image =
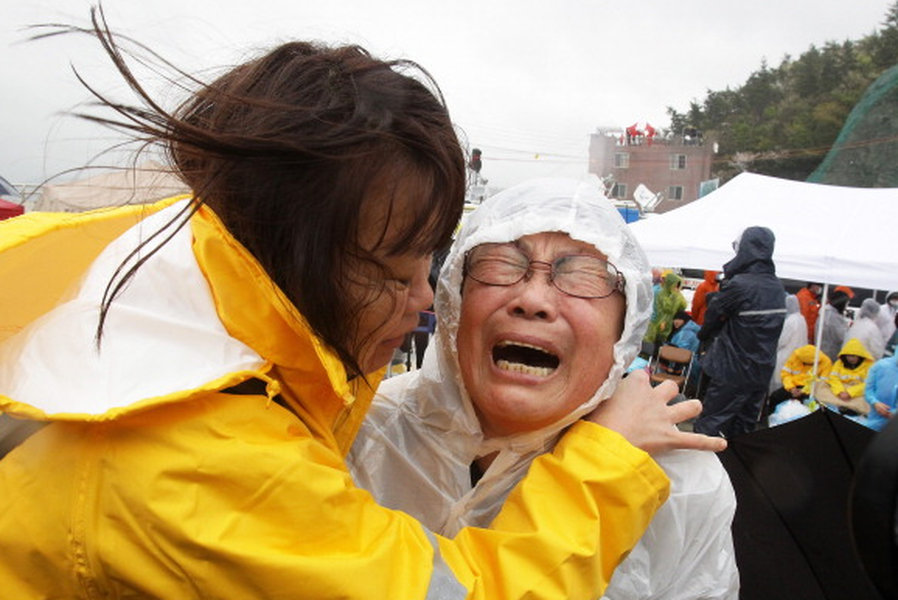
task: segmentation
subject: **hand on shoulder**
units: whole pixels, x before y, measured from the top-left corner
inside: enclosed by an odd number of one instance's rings
[[[586,419],[618,432],[632,444],[651,454],[659,453],[675,449],[692,449],[718,452],[726,449],[726,439],[681,431],[677,428],[677,424],[700,415],[701,403],[697,400],[688,400],[672,405],[667,404],[677,395],[678,387],[672,382],[665,382],[655,387],[651,386],[648,375],[641,371],[634,371],[621,382],[613,396],[600,404]]]

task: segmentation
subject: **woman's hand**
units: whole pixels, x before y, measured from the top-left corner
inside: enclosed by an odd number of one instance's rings
[[[884,403],[880,402],[876,402],[873,406],[877,413],[883,417],[888,418],[892,417],[891,409]]]
[[[648,375],[641,371],[634,371],[624,379],[612,397],[604,401],[592,412],[584,418],[620,433],[633,445],[653,454],[675,449],[690,449],[720,451],[726,449],[726,439],[681,431],[675,425],[701,414],[701,403],[697,400],[688,400],[672,405],[667,403],[677,395],[678,387],[674,382],[667,381],[653,388],[650,384]]]

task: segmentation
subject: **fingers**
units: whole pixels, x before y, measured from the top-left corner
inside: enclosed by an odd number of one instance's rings
[[[720,452],[726,449],[727,445],[726,439],[719,437],[693,433],[681,432],[676,447],[680,448],[716,452]]]
[[[679,391],[677,384],[669,380],[667,380],[653,388],[654,393],[660,395],[665,401],[669,401],[678,395]]]
[[[676,425],[700,415],[702,408],[701,402],[695,399],[669,404],[670,400],[678,395],[679,389],[675,383],[667,381],[653,388],[650,384],[648,374],[641,372],[633,372],[623,380],[617,391],[584,418],[616,431],[624,436],[634,445],[652,454],[681,448],[719,452],[726,448],[726,440],[694,433],[680,431]]]
[[[670,406],[671,416],[675,423],[681,423],[685,421],[696,417],[701,413],[702,405],[700,401],[696,399],[690,399]]]

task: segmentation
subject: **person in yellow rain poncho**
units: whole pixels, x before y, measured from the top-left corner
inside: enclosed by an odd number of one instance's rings
[[[222,74],[170,114],[157,107],[136,80],[99,12],[93,28],[142,103],[136,108],[117,102],[113,125],[162,141],[174,165],[195,194],[149,207],[129,207],[77,215],[27,215],[0,224],[0,411],[9,423],[44,424],[0,459],[0,589],[4,598],[379,598],[589,598],[601,590],[668,494],[668,479],[646,451],[686,446],[720,448],[714,440],[675,431],[673,424],[698,412],[691,402],[667,407],[666,396],[634,384],[570,427],[553,452],[536,461],[487,529],[465,528],[452,539],[432,534],[410,515],[379,506],[368,492],[356,487],[344,461],[385,364],[434,297],[427,282],[431,252],[446,245],[462,211],[466,165],[450,119],[432,82],[410,62],[385,63],[361,49],[289,41]]]
[[[379,389],[349,456],[355,480],[388,506],[410,512],[433,530],[450,536],[468,526],[485,526],[495,518],[508,494],[540,455],[552,450],[562,431],[609,397],[618,385],[645,374],[637,371],[622,379],[638,349],[653,307],[649,262],[629,228],[603,195],[597,177],[583,179],[549,178],[525,181],[488,199],[471,215],[443,265],[435,305],[439,325],[420,370],[387,379]],[[706,452],[680,450],[659,455],[656,459],[671,479],[671,494],[631,553],[615,571],[605,595],[614,600],[736,600],[740,589],[731,529],[737,499],[719,458]],[[672,396],[678,387],[671,382],[664,385]]]
[[[869,411],[869,405],[865,399],[865,384],[869,370],[876,360],[858,338],[851,338],[844,345],[826,380],[817,384],[814,390],[814,398],[822,403],[850,416],[866,416]]]
[[[794,350],[781,369],[782,387],[770,394],[768,398],[768,404],[771,413],[775,410],[776,406],[785,401],[790,400],[804,401],[811,396],[812,386],[815,380],[825,380],[828,376],[832,367],[832,361],[812,344],[807,344]],[[817,366],[816,375],[814,370],[815,361]]]

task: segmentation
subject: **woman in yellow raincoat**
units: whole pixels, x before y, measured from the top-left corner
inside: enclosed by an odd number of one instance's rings
[[[813,394],[817,400],[842,412],[853,416],[857,415],[866,416],[870,408],[865,398],[865,386],[868,373],[872,365],[876,362],[873,356],[859,339],[851,338],[844,345],[825,382],[816,386]]]
[[[688,402],[670,408],[651,390],[639,390],[625,403],[611,400],[570,428],[553,452],[536,460],[489,529],[466,528],[452,539],[436,536],[407,514],[383,508],[353,483],[344,461],[384,366],[433,298],[427,280],[430,252],[445,245],[459,218],[464,196],[465,162],[446,111],[432,83],[411,63],[378,61],[358,47],[333,48],[298,42],[283,44],[204,85],[173,114],[155,105],[131,74],[100,15],[93,28],[144,105],[135,109],[116,103],[121,119],[96,118],[161,141],[194,195],[146,207],[130,207],[78,215],[28,215],[5,222],[0,230],[0,409],[8,421],[44,425],[0,460],[0,589],[4,598],[561,598],[587,598],[604,589],[614,567],[634,544],[669,491],[667,478],[642,448],[719,447],[714,440],[678,433],[672,424],[697,412]]]
[[[812,386],[815,380],[823,381],[827,378],[832,367],[832,361],[812,344],[807,344],[794,350],[785,362],[780,372],[783,386],[769,394],[767,401],[771,414],[777,405],[788,400],[796,400],[803,401],[809,398],[812,392]]]

